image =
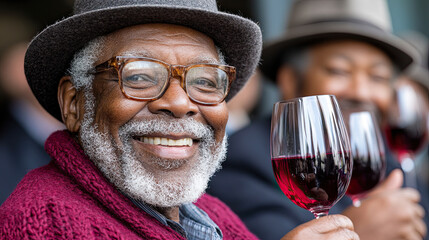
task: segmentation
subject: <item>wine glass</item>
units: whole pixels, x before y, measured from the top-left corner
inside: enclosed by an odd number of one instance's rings
[[[344,122],[335,96],[329,95],[321,95],[298,98],[286,101],[277,102],[274,106],[271,125],[271,156],[273,169],[276,180],[283,193],[293,202],[297,205],[312,212],[316,218],[327,215],[332,206],[343,197],[350,182],[352,167],[350,152],[350,143]]]
[[[383,141],[377,122],[372,112],[354,108],[342,108],[343,115],[349,132],[353,162],[353,168],[351,181],[346,193],[352,200],[355,207],[359,207],[361,204],[360,199],[366,195],[368,191],[375,187],[384,177],[386,168],[385,153]]]
[[[387,124],[385,128],[385,132],[388,144],[390,148],[397,156],[405,175],[405,185],[411,187],[416,187],[416,171],[414,165],[414,157],[422,148],[426,141],[428,133],[427,120],[428,115],[427,114],[428,111],[423,104],[422,96],[418,94],[413,87],[407,84],[400,84],[395,86],[395,93],[396,99],[395,104],[392,104],[388,116]]]

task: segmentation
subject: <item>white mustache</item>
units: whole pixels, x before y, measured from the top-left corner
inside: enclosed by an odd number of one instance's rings
[[[185,134],[190,136],[195,139],[200,139],[201,141],[210,140],[214,139],[214,133],[213,129],[209,126],[201,123],[193,119],[175,119],[173,120],[161,118],[155,118],[155,119],[135,121],[131,121],[127,123],[120,127],[119,131],[119,135],[121,140],[125,141],[129,140],[132,136],[142,136],[152,134]]]

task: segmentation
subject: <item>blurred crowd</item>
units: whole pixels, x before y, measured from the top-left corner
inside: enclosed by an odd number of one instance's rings
[[[44,24],[63,12],[59,8],[57,14],[38,15],[41,11],[29,11],[30,7],[36,10],[49,3],[49,1],[40,1],[38,6],[34,6],[29,2],[12,2],[2,1],[0,5],[0,114],[0,197],[1,203],[9,196],[26,173],[31,170],[49,163],[50,159],[44,148],[44,142],[52,132],[64,128],[62,124],[47,113],[40,105],[30,90],[24,72],[24,59],[27,46],[31,40]],[[21,150],[24,145],[26,150]]]
[[[412,64],[403,64],[402,60],[390,53],[383,40],[377,42],[366,37],[348,37],[340,36],[327,39],[325,35],[316,36],[312,35],[305,39],[299,39],[304,45],[293,42],[291,49],[282,48],[271,50],[281,52],[282,56],[276,58],[279,62],[275,68],[271,68],[264,57],[266,52],[262,55],[261,70],[256,72],[246,86],[232,101],[228,102],[229,114],[227,133],[231,139],[228,156],[224,167],[214,178],[210,185],[208,192],[220,198],[238,214],[252,231],[262,239],[271,239],[284,234],[285,227],[273,227],[279,222],[292,227],[310,219],[309,213],[297,212],[296,222],[279,216],[285,210],[291,213],[298,210],[291,203],[283,204],[289,200],[278,189],[273,179],[273,172],[269,169],[270,178],[264,178],[263,168],[258,165],[262,163],[271,168],[269,152],[262,151],[254,156],[259,162],[254,167],[242,152],[254,144],[265,144],[265,149],[269,149],[269,139],[266,135],[266,126],[271,114],[272,106],[276,101],[317,94],[333,94],[340,98],[351,99],[355,101],[366,101],[374,103],[379,111],[380,129],[386,134],[386,126],[408,118],[412,115],[411,110],[415,109],[421,119],[421,138],[404,140],[403,145],[415,140],[417,146],[413,155],[413,162],[419,190],[423,200],[428,200],[427,196],[429,181],[429,44],[426,34],[410,30],[396,34],[407,46],[413,59]],[[49,11],[43,16],[36,16],[28,9],[35,7],[28,2],[21,3],[27,8],[16,7],[18,3],[5,1],[0,3],[0,177],[0,204],[7,198],[22,178],[28,171],[49,163],[50,159],[44,150],[44,142],[51,133],[64,127],[63,125],[43,110],[33,96],[25,78],[23,64],[26,47],[33,37],[41,28],[71,9],[70,1],[63,1],[64,8],[58,11],[56,15]],[[335,211],[341,212],[355,221],[353,209],[347,208],[350,204],[350,200],[344,200]],[[370,82],[363,76],[344,80],[352,71],[362,71],[376,80]],[[391,160],[399,162],[399,156],[395,149],[388,149]],[[321,62],[333,63],[320,72],[317,67]],[[343,57],[330,59],[326,56],[340,51]],[[269,202],[270,197],[269,188],[280,199],[272,198],[274,202]],[[40,1],[39,5],[49,9],[49,1]],[[297,10],[288,19],[298,21]],[[285,37],[282,41],[289,41],[288,31],[290,27],[283,33]],[[386,147],[392,147],[391,141],[385,136]],[[248,7],[237,5],[231,11]],[[264,131],[255,130],[258,125],[263,125]],[[401,97],[405,89],[412,94]],[[245,203],[252,200],[256,201],[254,206]],[[283,232],[271,231],[268,225]],[[358,215],[357,223],[366,217]],[[237,155],[242,155],[240,161],[236,161]],[[226,3],[218,5],[225,7],[230,6]],[[387,13],[386,17],[396,18]],[[347,57],[350,51],[353,57]],[[393,164],[388,172],[393,171]],[[314,28],[315,33],[321,29]],[[395,110],[401,107],[406,110]],[[402,208],[399,202],[396,207]],[[375,67],[367,67],[372,63]],[[20,147],[25,145],[25,151]],[[397,198],[402,198],[399,192]],[[356,56],[356,63],[352,58]]]

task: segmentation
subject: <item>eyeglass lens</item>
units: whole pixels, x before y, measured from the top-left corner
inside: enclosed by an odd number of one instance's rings
[[[169,80],[169,72],[167,67],[160,63],[149,61],[139,60],[135,61],[127,62],[124,66],[121,73],[122,86],[125,93],[131,97],[143,99],[149,99],[158,98],[159,96],[164,90]],[[199,102],[208,103],[217,103],[223,99],[228,89],[228,76],[226,72],[214,66],[198,66],[188,69],[185,75],[185,84],[187,93],[190,98]]]

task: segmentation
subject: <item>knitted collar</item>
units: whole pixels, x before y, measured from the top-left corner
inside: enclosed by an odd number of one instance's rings
[[[97,200],[114,215],[123,221],[132,229],[141,235],[145,240],[154,236],[147,235],[157,229],[156,236],[160,239],[185,239],[170,228],[163,225],[148,214],[136,206],[125,196],[118,191],[102,174],[89,158],[85,154],[80,145],[75,141],[70,132],[65,130],[53,133],[47,140],[45,144],[45,149],[52,158],[54,163],[63,171],[68,175],[92,197]]]

